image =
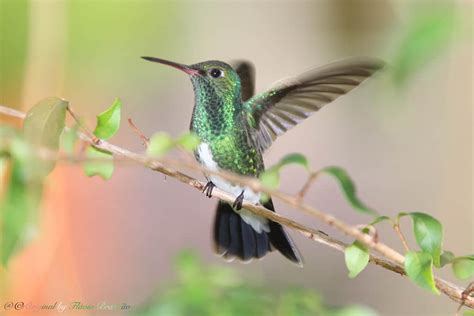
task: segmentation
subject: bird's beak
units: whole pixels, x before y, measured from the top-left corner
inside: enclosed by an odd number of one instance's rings
[[[163,59],[160,58],[143,56],[142,58],[149,61],[155,62],[173,67],[182,71],[188,74],[189,75],[197,75],[199,74],[199,70],[193,68],[187,65],[181,64]]]

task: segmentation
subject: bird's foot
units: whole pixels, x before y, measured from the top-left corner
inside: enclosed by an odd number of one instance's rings
[[[239,210],[243,207],[242,206],[244,198],[244,189],[236,198],[233,204],[233,208],[238,211]]]
[[[215,185],[212,181],[208,181],[206,185],[204,187],[202,192],[209,198],[213,197],[212,196],[212,192],[215,186]]]

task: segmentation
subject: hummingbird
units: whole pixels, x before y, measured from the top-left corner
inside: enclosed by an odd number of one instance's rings
[[[206,61],[188,65],[154,57],[142,57],[143,59],[173,67],[186,73],[192,82],[195,100],[190,125],[190,131],[198,136],[201,142],[195,151],[195,159],[208,169],[213,171],[226,170],[240,175],[257,178],[265,170],[263,158],[263,154],[276,138],[340,96],[349,92],[385,65],[381,60],[373,58],[350,58],[312,69],[297,76],[282,80],[265,92],[254,94],[255,86],[255,69],[249,61],[238,61],[233,65],[217,60]],[[222,200],[218,201],[214,223],[213,238],[216,252],[228,260],[238,259],[246,263],[255,258],[263,258],[267,253],[276,249],[285,257],[299,266],[303,266],[303,259],[293,241],[281,225],[266,218],[256,215],[242,207],[243,200],[262,205],[269,210],[276,211],[271,198],[262,199],[261,193],[255,192],[250,188],[233,183],[215,175],[206,175],[207,183],[203,191],[211,198],[214,186],[236,198],[232,205]]]

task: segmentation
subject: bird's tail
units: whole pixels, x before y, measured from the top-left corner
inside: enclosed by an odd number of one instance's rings
[[[291,239],[280,224],[269,220],[269,224],[270,232],[263,231],[259,233],[253,229],[251,225],[247,224],[238,213],[237,214],[228,203],[219,200],[216,213],[214,227],[214,240],[216,248],[216,252],[226,258],[231,259],[236,257],[244,261],[248,261],[254,258],[262,258],[269,252],[276,249],[284,256],[297,265],[302,266],[302,259],[297,249]],[[274,211],[273,202],[270,200],[263,205],[268,209]]]

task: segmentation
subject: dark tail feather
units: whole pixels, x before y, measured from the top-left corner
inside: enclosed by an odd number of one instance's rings
[[[281,224],[271,221],[270,222],[270,230],[269,235],[270,241],[273,247],[277,249],[281,254],[291,261],[300,266],[303,266],[303,261],[301,256],[298,250],[290,237],[283,228]],[[271,199],[263,205],[270,210],[275,211],[272,200]]]
[[[229,259],[236,257],[247,262],[253,258],[261,258],[265,256],[267,252],[272,251],[274,247],[287,258],[298,265],[302,265],[302,259],[293,243],[280,224],[270,221],[270,232],[257,233],[252,227],[243,220],[239,214],[235,212],[229,204],[225,202],[219,201],[216,214],[214,228],[214,240],[217,253]],[[263,205],[270,210],[275,211],[271,200]]]
[[[230,205],[225,202],[219,201],[216,214],[214,228],[214,240],[216,247],[216,252],[226,258],[230,259],[236,257],[240,258],[242,260],[247,261],[253,258],[261,258],[271,249],[268,237],[266,233],[259,234],[252,229],[252,227],[243,221],[239,214],[234,211]]]

